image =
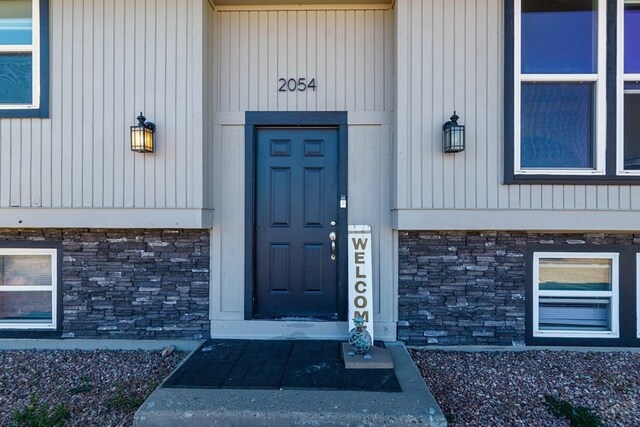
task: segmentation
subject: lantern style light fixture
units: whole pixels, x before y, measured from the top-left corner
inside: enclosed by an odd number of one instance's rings
[[[465,151],[465,126],[457,123],[459,118],[455,111],[454,112],[449,121],[443,125],[443,148],[445,153],[455,153]]]
[[[155,138],[154,136],[156,127],[154,123],[148,122],[141,112],[137,118],[138,124],[130,127],[131,137],[131,150],[135,152],[146,153],[154,153]]]

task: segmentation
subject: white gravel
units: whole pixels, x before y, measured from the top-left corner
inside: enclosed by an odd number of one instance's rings
[[[411,354],[431,391],[453,426],[568,426],[569,422],[557,420],[545,407],[544,395],[549,394],[569,402],[573,405],[587,407],[603,419],[607,426],[640,426],[640,352],[594,352],[544,351],[467,353],[426,350],[412,350]]]
[[[163,358],[160,351],[153,352],[145,351],[42,351],[31,350],[27,351],[0,351],[0,425],[7,425],[13,423],[13,414],[15,410],[21,410],[28,405],[33,394],[37,394],[41,401],[53,407],[63,404],[68,405],[70,416],[64,426],[86,426],[90,425],[111,426],[123,426],[131,424],[134,409],[126,408],[132,402],[141,401],[164,379],[186,354],[177,352]]]

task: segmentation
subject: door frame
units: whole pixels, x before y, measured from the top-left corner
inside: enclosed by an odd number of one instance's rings
[[[288,128],[305,127],[336,128],[338,132],[338,196],[345,195],[348,202],[348,116],[347,112],[264,112],[246,111],[245,116],[245,291],[244,296],[245,320],[253,320],[255,304],[255,257],[256,165],[257,129],[264,127],[284,127]],[[338,278],[337,301],[338,319],[344,321],[347,317],[347,296],[348,274],[347,267],[348,255],[347,251],[348,235],[348,203],[347,208],[338,208]]]

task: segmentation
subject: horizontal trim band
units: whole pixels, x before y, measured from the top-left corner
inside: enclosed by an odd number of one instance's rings
[[[214,211],[210,209],[132,208],[2,208],[0,212],[0,228],[152,228],[171,228],[204,229],[213,227]]]
[[[540,231],[640,231],[640,223],[638,223],[639,211],[572,210],[475,209],[400,209],[392,211],[392,228],[399,230],[515,230]]]

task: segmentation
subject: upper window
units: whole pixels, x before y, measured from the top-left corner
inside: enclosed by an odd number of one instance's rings
[[[617,165],[619,174],[640,175],[640,120],[637,119],[640,115],[640,0],[619,0],[618,19],[618,97],[619,101],[618,106],[618,128],[619,140]]]
[[[48,27],[47,23],[48,5],[46,0],[0,0],[0,117],[44,117],[48,114],[47,107],[48,97],[47,91],[48,65],[46,59],[48,55]]]
[[[55,249],[0,249],[0,329],[57,329],[57,258]]]
[[[533,287],[533,337],[600,337],[615,338],[619,336],[618,301],[619,296],[618,273],[618,253],[548,253],[540,252],[534,254]]]
[[[584,182],[614,182],[640,183],[633,175],[640,175],[640,104],[640,0],[507,0],[507,30],[514,38],[506,37],[506,57],[514,60],[506,63],[506,141],[505,182],[564,182],[568,180]],[[616,37],[615,44],[607,37]]]
[[[517,174],[567,174],[590,175],[604,174],[606,105],[600,101],[606,97],[606,56],[604,52],[604,32],[599,30],[606,27],[606,12],[603,1],[585,0],[516,0],[515,15],[516,40],[515,71],[515,104],[516,110],[515,125],[515,170]]]

